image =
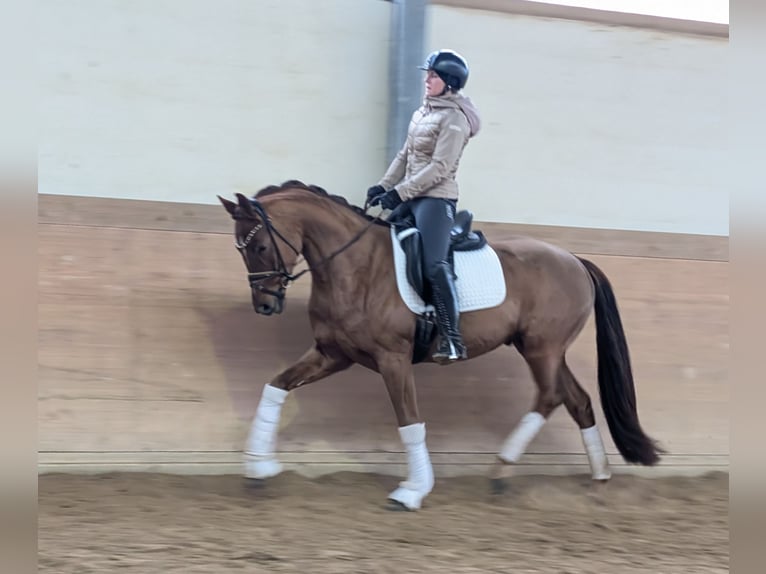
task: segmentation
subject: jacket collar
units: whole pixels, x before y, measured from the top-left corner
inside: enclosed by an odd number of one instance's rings
[[[424,98],[424,104],[428,109],[441,108],[460,108],[455,100],[459,95],[451,92],[441,96],[429,97]]]

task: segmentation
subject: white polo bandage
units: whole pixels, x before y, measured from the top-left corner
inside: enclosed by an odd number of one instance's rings
[[[408,479],[400,485],[423,494],[429,493],[433,487],[434,479],[430,458],[425,441],[426,434],[425,423],[417,423],[399,428],[400,437],[407,451],[408,465]]]
[[[597,425],[585,429],[581,429],[582,440],[588,457],[592,472],[592,476],[594,480],[605,480],[610,479],[611,475],[602,438]]]
[[[288,393],[289,392],[266,384],[263,389],[261,398],[251,428],[246,447],[246,455],[257,458],[267,459],[273,455],[276,441],[276,434],[281,414],[281,410]]]
[[[518,462],[522,455],[526,450],[528,446],[546,422],[546,419],[540,413],[534,412],[530,412],[525,415],[503,444],[499,454],[500,458],[507,462],[514,463]]]

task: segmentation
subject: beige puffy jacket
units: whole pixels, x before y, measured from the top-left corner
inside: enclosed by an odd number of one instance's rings
[[[471,100],[461,94],[448,93],[442,96],[425,98],[423,105],[414,112],[409,125],[406,142],[393,160],[379,184],[388,190],[395,187],[402,200],[423,196],[451,199],[458,199],[459,191],[455,177],[463,151],[469,139],[477,134],[481,125],[478,111]]]

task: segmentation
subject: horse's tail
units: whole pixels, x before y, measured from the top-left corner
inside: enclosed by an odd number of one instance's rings
[[[650,466],[659,462],[659,454],[665,452],[642,430],[638,417],[634,384],[629,352],[613,289],[606,275],[593,263],[578,257],[589,273],[595,286],[595,313],[598,365],[598,382],[601,401],[610,432],[617,448],[627,462]]]

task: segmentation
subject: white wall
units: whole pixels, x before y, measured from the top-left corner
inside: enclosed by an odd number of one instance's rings
[[[67,0],[44,0],[40,15],[40,96],[39,192],[47,193],[205,203],[216,203],[215,194],[248,191],[293,177],[312,182],[361,203],[365,189],[385,170],[390,3],[379,0]],[[484,117],[484,131],[468,146],[459,175],[463,193],[461,206],[472,209],[479,220],[728,235],[728,195],[723,166],[727,40],[621,27],[430,6],[426,47],[450,46],[465,53],[473,67],[467,93],[474,97]]]
[[[473,209],[477,219],[556,225],[728,235],[728,189],[725,169],[726,133],[725,129],[727,40],[581,22],[520,16],[436,6],[430,8],[427,47],[451,47],[464,53],[473,71],[465,92],[475,98],[484,118],[484,131],[468,145],[459,174],[463,207]]]
[[[45,0],[40,10],[41,132],[39,150],[39,192],[44,193],[205,203],[216,203],[215,193],[254,189],[291,178],[305,179],[337,193],[362,195],[384,168],[387,91],[385,87],[390,4],[379,0],[130,0]]]

